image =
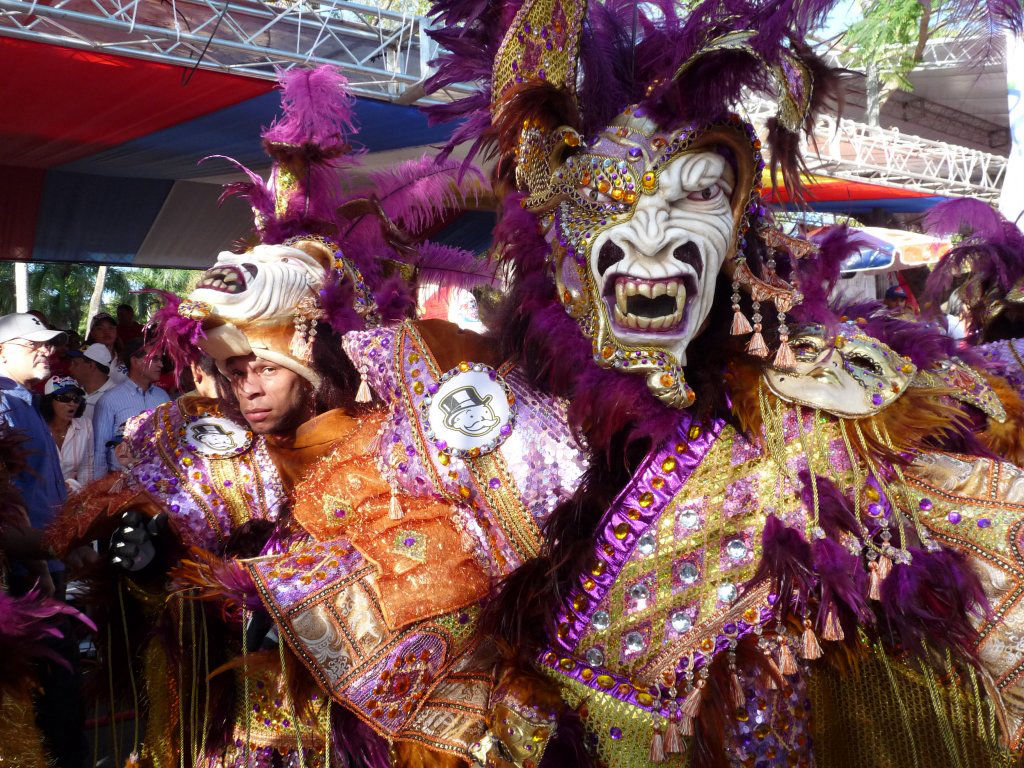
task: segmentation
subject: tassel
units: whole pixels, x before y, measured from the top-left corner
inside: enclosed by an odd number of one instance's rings
[[[871,561],[868,567],[870,572],[868,596],[870,600],[881,601],[880,587],[881,579],[879,575],[878,563]]]
[[[701,705],[702,691],[700,686],[696,686],[685,698],[680,708],[680,713],[683,717],[694,718],[698,715]]]
[[[731,675],[730,684],[730,690],[733,700],[734,706],[738,709],[744,707],[746,701],[746,697],[743,690],[741,682],[735,671],[733,671]]]
[[[880,582],[883,581],[890,575],[892,568],[892,560],[886,555],[882,555],[877,562],[877,569]]]
[[[819,659],[822,655],[822,650],[817,638],[813,630],[810,619],[804,619],[804,630],[802,636],[802,654],[805,659],[812,660]]]
[[[844,640],[845,636],[840,622],[839,622],[836,610],[833,606],[829,610],[826,615],[822,637],[826,641],[838,642]]]
[[[666,758],[661,731],[655,728],[650,749],[650,763],[659,764],[664,762]]]
[[[791,675],[796,674],[799,670],[794,656],[789,646],[788,642],[780,641],[779,648],[779,670],[784,675]]]
[[[796,363],[795,355],[787,339],[783,339],[780,343],[774,361],[774,367],[780,369],[789,370],[795,367]]]
[[[669,719],[664,736],[664,750],[666,754],[679,754],[683,752],[683,747],[678,725],[674,719]]]
[[[746,347],[746,352],[756,357],[765,358],[768,356],[769,350],[759,329],[753,333],[753,334]]]
[[[361,375],[360,379],[360,383],[355,396],[355,402],[360,403],[368,403],[372,401],[372,395],[371,390],[366,380]]]
[[[682,717],[679,723],[679,732],[681,737],[692,737],[694,733],[693,717]]]
[[[766,682],[766,687],[770,690],[778,690],[778,684],[777,679],[782,675],[781,671],[776,663],[771,657],[770,655],[766,655],[764,658],[769,671]]]
[[[734,312],[730,333],[733,335],[745,335],[751,333],[753,329],[751,325],[737,305]]]
[[[399,501],[396,490],[392,488],[391,496],[389,502],[389,518],[393,520],[401,520],[404,516],[404,512]]]

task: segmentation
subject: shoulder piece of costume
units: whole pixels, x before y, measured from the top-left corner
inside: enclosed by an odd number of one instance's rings
[[[991,364],[995,372],[1005,378],[1018,394],[1024,395],[1024,339],[1007,339],[988,343],[976,346],[975,351]]]
[[[129,471],[136,483],[160,501],[185,544],[219,552],[232,531],[251,519],[276,521],[286,500],[280,479],[262,438],[252,434],[240,417],[226,415],[216,400],[186,396],[157,407],[148,415],[126,425],[125,441],[132,456]]]

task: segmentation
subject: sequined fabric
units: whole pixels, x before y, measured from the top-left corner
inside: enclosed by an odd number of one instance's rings
[[[407,323],[399,327],[348,333],[343,343],[347,353],[389,410],[380,437],[379,457],[385,477],[407,496],[441,498],[451,505],[454,518],[466,542],[466,550],[477,553],[478,562],[494,580],[506,575],[538,552],[541,527],[557,505],[572,494],[587,465],[584,450],[568,431],[565,402],[533,391],[517,370],[503,371],[506,382],[517,399],[518,415],[514,431],[494,453],[475,459],[463,460],[446,455],[426,439],[422,422],[422,400],[443,372],[413,324]]]
[[[415,741],[469,757],[469,748],[484,735],[484,718],[493,661],[476,648],[475,608],[448,613],[395,630],[388,627],[376,584],[376,569],[345,541],[316,543],[298,553],[249,561],[246,565],[283,637],[320,686],[385,737]]]
[[[923,520],[943,544],[966,555],[979,574],[991,607],[991,615],[975,618],[979,632],[978,653],[1002,702],[1010,743],[1017,750],[1024,744],[1024,471],[1010,463],[953,454],[930,454],[919,457],[907,478],[914,499],[922,509]]]
[[[174,526],[187,545],[215,551],[222,547],[232,530],[250,519],[276,520],[285,498],[278,474],[262,440],[257,437],[250,450],[237,456],[219,459],[207,458],[190,449],[183,437],[183,431],[188,422],[201,416],[223,416],[216,400],[185,396],[173,402],[163,404],[129,422],[125,430],[125,440],[137,462],[129,469],[134,482],[164,506]]]

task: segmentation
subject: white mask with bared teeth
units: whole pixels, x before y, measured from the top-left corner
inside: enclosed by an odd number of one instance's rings
[[[304,251],[285,245],[259,245],[243,254],[221,252],[214,265],[205,272],[189,298],[210,306],[216,315],[230,321],[241,320],[250,321],[290,313],[304,298],[317,296],[327,274],[325,264]]]
[[[661,171],[656,191],[640,196],[631,219],[605,230],[595,239],[590,255],[590,268],[616,339],[626,345],[643,345],[664,349],[685,366],[687,346],[701,329],[712,307],[715,284],[729,249],[734,231],[734,217],[731,202],[734,180],[732,168],[719,153],[701,152],[678,157]]]

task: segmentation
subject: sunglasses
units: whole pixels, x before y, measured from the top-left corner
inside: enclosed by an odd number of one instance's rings
[[[82,396],[70,393],[54,395],[54,400],[63,403],[73,403],[77,404],[82,402],[84,398]]]

